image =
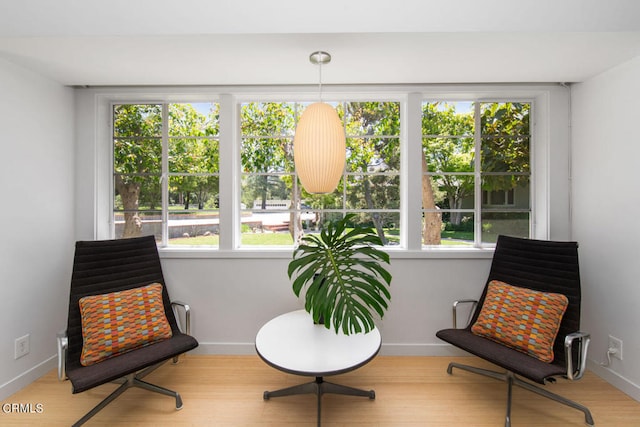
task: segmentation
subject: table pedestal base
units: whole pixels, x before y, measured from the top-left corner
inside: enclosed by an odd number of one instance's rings
[[[301,394],[317,394],[317,413],[318,427],[321,427],[321,395],[327,393],[368,397],[375,400],[375,390],[364,390],[324,381],[322,377],[316,377],[315,381],[273,391],[265,391],[263,397],[266,401],[272,397],[278,397]]]

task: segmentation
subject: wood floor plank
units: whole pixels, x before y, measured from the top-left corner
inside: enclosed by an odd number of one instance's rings
[[[86,426],[173,426],[177,427],[198,426],[249,427],[316,426],[316,397],[312,395],[282,397],[263,400],[263,392],[302,383],[311,379],[280,372],[268,366],[256,356],[187,355],[176,365],[166,364],[145,378],[149,381],[178,391],[184,400],[184,408],[176,412],[173,399],[138,389],[130,389],[90,420]],[[402,357],[380,356],[361,369],[326,379],[337,383],[376,391],[376,399],[326,394],[322,399],[322,425],[326,427],[416,427],[421,426],[444,427],[463,425],[482,427],[503,426],[506,400],[506,383],[457,370],[451,376],[446,373],[447,364],[451,361],[485,367],[492,366],[473,357]],[[109,384],[73,396],[68,382],[59,382],[54,370],[1,403],[32,405],[32,413],[0,413],[0,426],[69,426],[118,386]],[[561,381],[546,388],[584,405],[591,410],[597,426],[634,427],[640,425],[640,404],[588,371],[584,378],[578,382]],[[512,422],[514,427],[559,427],[584,426],[584,415],[578,411],[516,387],[513,394]],[[44,409],[38,414],[38,403]]]

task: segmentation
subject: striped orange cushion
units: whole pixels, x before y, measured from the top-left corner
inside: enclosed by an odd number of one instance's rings
[[[82,365],[87,366],[146,345],[172,337],[172,331],[165,314],[162,296],[162,285],[157,283],[142,287],[113,293],[84,297],[79,300],[82,322],[83,347],[80,360]]]
[[[535,357],[545,362],[552,362],[554,358],[553,347],[568,301],[565,295],[554,293],[546,293],[509,285],[503,282],[493,280],[489,283],[486,297],[478,318],[471,330],[474,334],[485,337]]]

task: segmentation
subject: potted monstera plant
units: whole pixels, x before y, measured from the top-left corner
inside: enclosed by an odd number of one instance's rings
[[[368,332],[375,327],[374,319],[375,313],[382,318],[388,306],[391,296],[389,289],[392,277],[385,267],[390,264],[389,255],[376,247],[383,246],[381,239],[369,228],[357,225],[349,228],[355,214],[348,214],[343,219],[329,223],[319,235],[311,234],[305,235],[293,253],[293,258],[288,267],[288,275],[290,279],[294,276],[293,290],[297,297],[305,287],[305,310],[311,314],[314,322],[323,324],[329,330],[332,326],[337,333],[340,329],[345,334]]]

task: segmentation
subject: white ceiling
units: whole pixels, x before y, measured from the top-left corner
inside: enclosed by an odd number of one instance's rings
[[[308,56],[312,51],[325,50],[332,54],[332,63],[323,68],[323,83],[470,83],[493,82],[578,82],[640,55],[640,0],[425,0],[241,0],[0,0],[0,57],[35,71],[67,85],[169,85],[316,84],[319,70],[309,63]]]

